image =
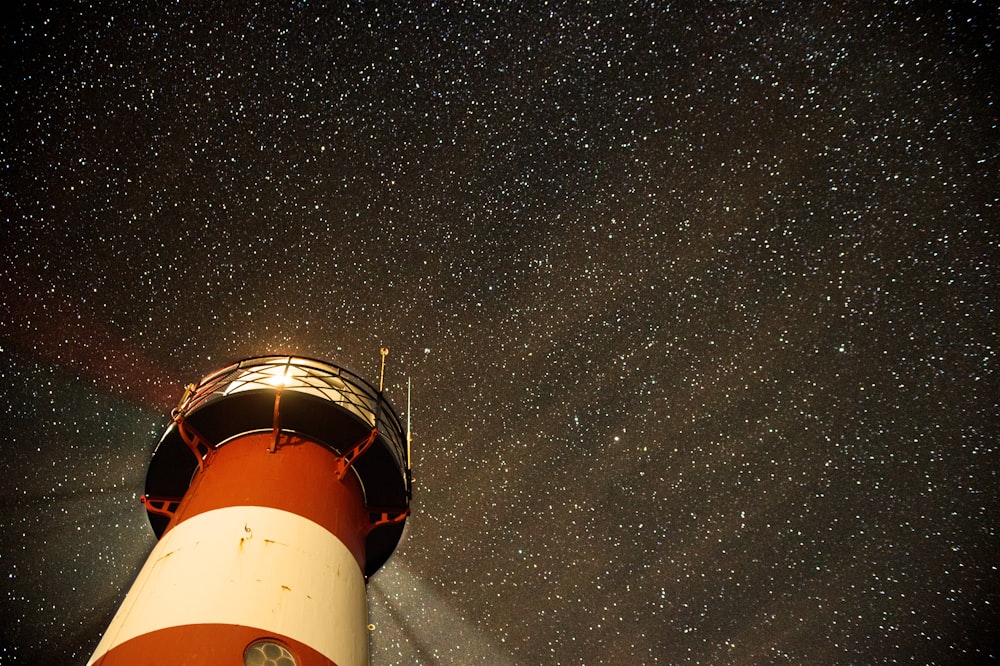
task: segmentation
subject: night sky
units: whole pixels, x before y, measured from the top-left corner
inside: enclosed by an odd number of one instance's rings
[[[185,384],[242,357],[281,352],[322,358],[377,381],[380,346],[388,346],[387,395],[405,413],[407,376],[413,379],[414,510],[399,550],[369,585],[373,664],[754,664],[977,663],[1000,657],[998,326],[998,15],[994,2],[456,3],[181,3],[57,3],[57,8],[5,10],[0,57],[1,277],[0,664],[84,664],[154,542],[139,497],[149,456]]]

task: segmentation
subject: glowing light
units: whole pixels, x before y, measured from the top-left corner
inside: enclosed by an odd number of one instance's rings
[[[263,371],[261,381],[272,386],[279,387],[287,386],[292,383],[293,378],[290,374],[291,368],[287,365],[280,365]]]

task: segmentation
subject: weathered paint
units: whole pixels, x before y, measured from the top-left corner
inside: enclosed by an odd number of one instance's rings
[[[204,512],[175,526],[157,543],[89,663],[105,665],[135,663],[114,658],[114,648],[145,636],[149,645],[136,644],[130,647],[157,653],[172,646],[162,644],[157,631],[193,625],[223,625],[256,628],[258,637],[275,636],[304,644],[339,666],[359,666],[368,664],[367,612],[364,577],[351,552],[333,535],[317,523],[288,512],[264,507],[236,506]],[[239,657],[249,641],[231,643],[231,654]],[[171,649],[188,654],[182,643]],[[183,663],[217,663],[208,659]],[[227,633],[222,631],[216,639],[219,643]]]
[[[154,548],[89,663],[102,666],[136,664],[135,655],[157,655],[157,663],[241,664],[243,651],[252,640],[273,636],[294,652],[301,666],[316,664],[368,665],[367,613],[364,572],[364,535],[368,521],[361,485],[351,473],[340,482],[335,473],[336,455],[321,445],[301,437],[283,434],[276,453],[268,451],[274,439],[269,432],[242,436],[221,446],[203,470],[198,472],[165,533]]]
[[[360,568],[364,569],[365,555],[365,532],[368,521],[362,488],[355,475],[349,474],[339,481],[336,472],[339,458],[332,451],[301,436],[282,433],[277,451],[269,453],[274,437],[269,433],[256,433],[242,436],[217,448],[210,465],[195,475],[167,530],[203,512],[227,506],[242,505],[266,506],[285,510],[307,518],[323,526],[338,537],[354,554]]]

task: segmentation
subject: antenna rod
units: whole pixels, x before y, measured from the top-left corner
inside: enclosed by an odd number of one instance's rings
[[[407,379],[407,425],[406,438],[407,468],[408,472],[412,468],[411,463],[411,443],[412,439],[411,434],[411,380],[409,376]]]
[[[379,392],[382,393],[384,386],[384,379],[385,363],[386,357],[389,351],[387,347],[383,347],[380,349],[381,359],[380,373],[379,384]]]

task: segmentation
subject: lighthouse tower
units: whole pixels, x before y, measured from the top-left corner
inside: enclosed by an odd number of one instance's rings
[[[150,461],[143,501],[158,541],[88,663],[102,666],[171,665],[238,666],[369,665],[366,581],[389,557],[400,540],[410,501],[409,449],[398,417],[376,389],[347,370],[313,359],[283,356],[247,359],[214,372],[187,389]]]

